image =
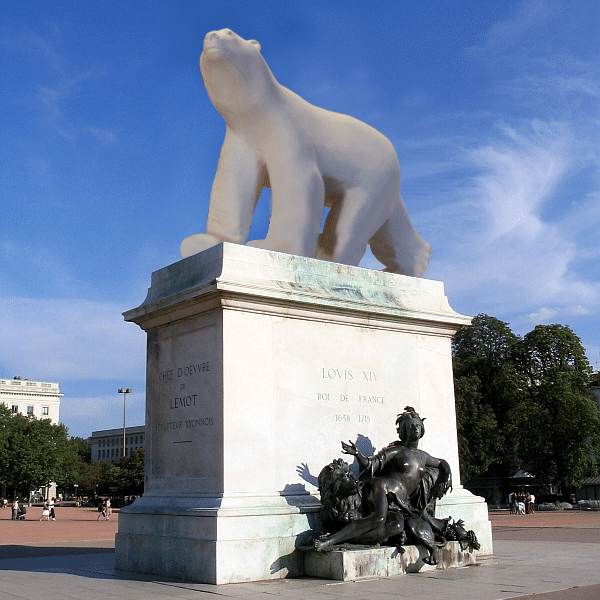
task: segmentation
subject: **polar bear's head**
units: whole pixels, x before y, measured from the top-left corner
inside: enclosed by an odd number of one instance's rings
[[[211,31],[205,36],[202,53],[200,59],[200,68],[205,86],[211,100],[219,112],[227,119],[226,113],[237,112],[241,109],[240,103],[246,103],[253,104],[260,100],[275,81],[265,61],[260,52],[260,44],[255,40],[245,40],[229,29],[224,29],[217,31]]]

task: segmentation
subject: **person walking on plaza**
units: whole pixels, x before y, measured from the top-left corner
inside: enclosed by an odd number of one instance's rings
[[[2,509],[8,508],[7,507],[7,499],[3,497],[2,498],[0,501],[0,505],[1,503]]]
[[[43,504],[43,508],[42,513],[39,520],[42,521],[42,520],[45,516],[47,521],[48,520],[49,522],[50,516],[50,512],[49,505],[48,501],[45,500]]]
[[[111,500],[107,499],[106,500],[102,500],[100,505],[99,506],[98,511],[99,509],[99,514],[97,519],[98,521],[101,517],[105,517],[107,521],[111,519],[109,519],[110,509],[110,501]]]
[[[18,499],[16,496],[13,500],[12,505],[12,520],[17,520],[17,518],[19,510],[19,504]]]
[[[53,496],[48,504],[49,506],[50,516],[53,521],[57,520],[56,519],[55,516],[55,499]]]

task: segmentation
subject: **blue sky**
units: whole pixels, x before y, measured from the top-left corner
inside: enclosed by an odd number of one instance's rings
[[[0,23],[0,194],[3,218],[0,250],[0,375],[59,382],[64,393],[60,415],[72,435],[89,436],[92,430],[122,426],[122,385],[134,389],[127,402],[129,425],[144,424],[145,334],[120,314],[142,303],[153,271],[177,261],[182,238],[205,230],[210,190],[225,127],[206,95],[197,63],[206,32],[226,27],[261,43],[263,55],[278,81],[314,104],[361,119],[388,135],[396,148],[402,170],[402,195],[418,231],[434,247],[426,278],[444,281],[452,308],[469,316],[484,312],[506,321],[521,336],[540,323],[568,324],[582,339],[592,366],[600,368],[600,146],[600,23],[596,3],[576,0],[511,2],[445,1],[366,2],[329,0],[285,2],[152,0],[102,2],[4,0]],[[263,238],[269,221],[267,197],[258,206],[250,237]],[[366,257],[361,266],[376,267],[375,259]]]

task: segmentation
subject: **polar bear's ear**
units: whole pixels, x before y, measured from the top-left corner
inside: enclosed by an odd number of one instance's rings
[[[260,43],[256,40],[248,40],[250,44],[254,45],[259,52],[260,52],[261,48]]]

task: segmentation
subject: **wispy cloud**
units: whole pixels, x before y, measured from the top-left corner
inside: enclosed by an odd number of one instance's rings
[[[537,121],[519,131],[503,125],[498,130],[502,133],[494,142],[472,151],[467,158],[480,172],[466,183],[463,192],[468,198],[454,215],[462,221],[457,227],[463,234],[462,241],[456,240],[448,259],[444,260],[444,271],[451,274],[454,288],[472,293],[479,289],[482,297],[489,299],[495,295],[504,299],[507,304],[542,305],[559,301],[567,305],[594,303],[598,301],[599,292],[598,283],[588,278],[577,278],[571,264],[579,259],[577,241],[578,231],[573,225],[579,222],[583,227],[581,207],[572,206],[568,217],[572,228],[561,228],[559,218],[544,215],[545,204],[554,200],[573,163],[570,131],[565,125]]]
[[[145,333],[136,326],[124,322],[121,315],[125,307],[116,303],[73,299],[57,300],[3,296],[0,299],[2,314],[2,344],[0,348],[0,363],[3,375],[10,377],[18,374],[36,379],[58,381],[69,379],[113,379],[123,377],[144,379]]]
[[[492,13],[496,20],[494,24],[485,32],[483,43],[475,45],[469,48],[469,52],[497,56],[510,52],[515,48],[519,49],[522,43],[532,39],[532,30],[539,29],[542,23],[554,16],[554,5],[543,0],[529,0],[520,4],[515,5],[515,9],[509,13],[508,7],[503,13],[499,10]]]
[[[72,142],[81,134],[87,134],[100,139],[103,143],[114,142],[116,138],[114,132],[92,123],[86,123],[76,119],[68,105],[74,101],[83,101],[87,85],[103,78],[106,74],[106,67],[99,62],[83,67],[60,51],[62,33],[59,26],[55,23],[50,25],[50,31],[43,35],[28,30],[20,34],[14,34],[8,39],[4,40],[3,46],[10,52],[26,57],[20,67],[24,74],[23,78],[32,88],[26,92],[27,103],[36,108],[47,127],[63,138]]]

